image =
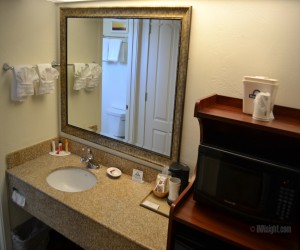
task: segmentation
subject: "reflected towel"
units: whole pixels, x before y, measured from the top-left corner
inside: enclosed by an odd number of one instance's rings
[[[86,87],[87,80],[90,76],[91,78],[91,73],[90,69],[88,65],[83,63],[74,63],[74,84],[73,89],[75,90],[79,90]]]
[[[54,93],[55,87],[55,80],[58,79],[59,73],[58,71],[51,66],[51,64],[38,64],[37,66],[39,75],[40,77],[40,81],[38,81],[35,87],[35,91],[36,95]]]
[[[93,63],[89,63],[88,65],[91,73],[90,77],[87,78],[86,87],[84,88],[88,91],[93,91],[95,87],[97,87],[99,84],[100,76],[102,72],[101,66],[99,64]]]
[[[108,59],[109,42],[109,40],[111,39],[107,38],[103,38],[102,47],[102,59],[103,61],[107,61]]]
[[[36,71],[33,67],[32,65],[18,65],[13,68],[13,81],[11,87],[11,99],[14,101],[19,101],[21,102],[25,100],[27,96],[30,96],[34,94],[34,83],[39,79],[38,75]]]
[[[119,62],[125,64],[127,63],[128,43],[126,42],[122,42],[121,45],[119,56]]]
[[[122,42],[122,40],[120,39],[109,39],[108,57],[108,61],[114,62],[118,62],[119,58],[120,50]]]

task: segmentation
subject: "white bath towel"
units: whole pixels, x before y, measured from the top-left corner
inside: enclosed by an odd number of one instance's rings
[[[11,98],[13,101],[17,101],[21,102],[25,100],[27,96],[30,96],[34,94],[34,84],[39,78],[35,68],[31,65],[18,65],[13,67],[13,81],[11,87]]]
[[[99,64],[93,63],[89,63],[88,65],[90,69],[91,73],[91,76],[87,78],[86,87],[84,88],[88,91],[93,91],[95,87],[97,87],[99,84],[100,78],[102,71],[101,66]]]
[[[121,49],[122,40],[120,39],[109,39],[108,57],[108,61],[113,62],[117,62],[119,61],[120,47]]]
[[[119,56],[119,62],[122,63],[126,64],[127,62],[128,47],[128,43],[123,41],[121,44],[121,46]]]
[[[91,77],[91,73],[90,69],[88,65],[83,63],[74,63],[74,84],[73,89],[75,90],[79,90],[86,87],[87,81],[88,78]]]
[[[40,78],[35,87],[35,93],[38,95],[53,93],[54,93],[55,87],[55,82],[58,78],[59,74],[59,72],[50,65],[52,64],[39,64],[37,65],[38,73]]]

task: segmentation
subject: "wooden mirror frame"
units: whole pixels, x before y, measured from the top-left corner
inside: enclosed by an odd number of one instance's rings
[[[191,7],[99,7],[95,8],[60,8],[60,35],[61,89],[61,131],[63,136],[70,135],[120,152],[157,165],[164,166],[168,166],[173,162],[178,161],[180,154],[181,134],[183,118],[184,103],[186,83],[188,58],[189,42],[191,19]],[[160,154],[132,145],[86,130],[68,124],[67,75],[67,22],[68,18],[111,18],[115,17],[124,18],[145,18],[168,19],[181,20],[180,44],[178,61],[177,76],[173,122],[173,128],[171,150],[170,157]]]

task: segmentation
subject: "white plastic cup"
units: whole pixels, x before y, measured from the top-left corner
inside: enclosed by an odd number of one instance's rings
[[[176,177],[171,177],[169,180],[169,194],[168,198],[169,202],[174,202],[177,198],[179,196],[179,192],[181,184],[181,179],[180,179]]]
[[[261,92],[260,93],[256,95],[256,97],[254,101],[254,108],[252,117],[257,120],[268,121],[269,121],[275,118],[274,117],[272,113],[271,102],[271,97],[269,93],[265,93]]]

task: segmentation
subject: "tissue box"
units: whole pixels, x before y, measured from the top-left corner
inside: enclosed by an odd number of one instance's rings
[[[271,99],[271,108],[274,108],[273,107],[279,84],[277,80],[264,77],[257,77],[245,76],[243,82],[244,87],[243,106],[243,112],[252,115],[253,113],[254,104],[254,100],[257,94],[261,92],[270,93]]]

